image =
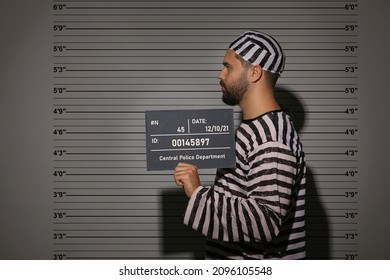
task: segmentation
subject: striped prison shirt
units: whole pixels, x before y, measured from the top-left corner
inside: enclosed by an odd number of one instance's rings
[[[236,169],[218,169],[214,186],[199,186],[189,200],[184,216],[184,223],[207,237],[206,259],[305,259],[305,175],[306,169],[302,145],[289,115],[281,110],[269,112],[255,119],[242,122],[236,132]]]

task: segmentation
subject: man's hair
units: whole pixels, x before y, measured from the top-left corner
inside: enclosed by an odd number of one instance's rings
[[[279,74],[274,73],[267,71],[265,71],[263,72],[266,79],[269,85],[273,88],[275,88],[277,81],[279,77]]]
[[[265,70],[263,71],[264,75],[264,76],[268,84],[273,88],[275,88],[275,86],[280,75],[275,73],[273,73]],[[252,66],[252,64],[244,59],[240,56],[236,54],[235,53],[235,57],[240,60],[241,63],[244,69],[247,70]]]

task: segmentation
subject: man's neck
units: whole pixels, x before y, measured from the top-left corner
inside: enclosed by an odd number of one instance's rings
[[[242,110],[243,114],[243,120],[248,120],[253,119],[266,113],[272,111],[279,110],[281,109],[279,105],[276,101],[273,95],[273,92],[267,91],[269,92],[265,92],[254,94],[248,93],[243,100],[239,104]]]

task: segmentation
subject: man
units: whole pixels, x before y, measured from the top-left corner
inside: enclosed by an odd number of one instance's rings
[[[275,84],[284,67],[285,57],[279,44],[271,36],[255,31],[249,31],[238,37],[229,47],[223,61],[224,67],[219,76],[224,102],[229,105],[239,105],[243,114],[243,120],[236,132],[236,169],[218,169],[214,186],[203,186],[200,181],[196,166],[180,162],[175,169],[174,176],[176,184],[183,187],[186,195],[190,198],[184,217],[185,224],[200,232],[208,238],[206,256],[211,259],[303,259],[305,254],[305,161],[301,143],[290,118],[279,106],[274,97]]]

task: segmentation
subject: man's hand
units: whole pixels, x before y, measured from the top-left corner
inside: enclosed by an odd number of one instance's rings
[[[190,198],[195,190],[201,185],[197,168],[195,165],[193,165],[185,163],[179,163],[176,167],[174,173],[174,177],[175,181],[178,186],[182,186],[184,190],[186,195]]]

